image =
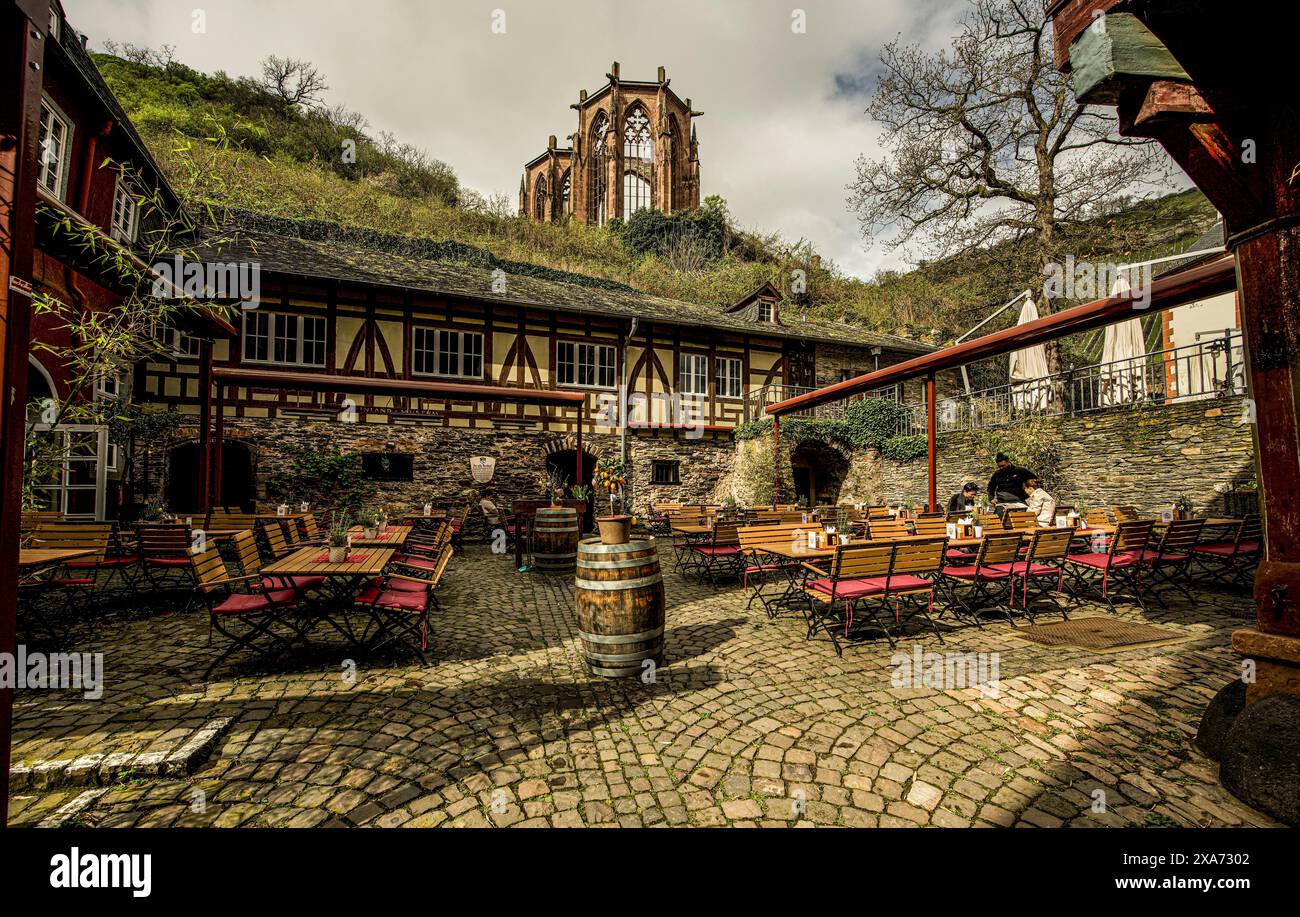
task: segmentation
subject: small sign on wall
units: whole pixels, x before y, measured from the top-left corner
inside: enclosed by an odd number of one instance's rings
[[[477,456],[470,459],[471,473],[474,481],[480,484],[485,484],[491,481],[494,475],[496,459],[488,456]]]

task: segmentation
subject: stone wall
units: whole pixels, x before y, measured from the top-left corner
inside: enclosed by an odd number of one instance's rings
[[[1242,398],[1236,397],[1137,409],[1123,408],[1081,416],[1039,420],[1041,430],[1059,444],[1060,458],[1056,475],[1045,483],[1061,504],[1132,505],[1146,514],[1160,511],[1181,495],[1188,495],[1199,513],[1225,513],[1224,488],[1254,481],[1252,428],[1242,421]],[[928,491],[927,463],[924,457],[903,462],[885,459],[875,450],[842,450],[850,464],[840,488],[839,503],[924,501]],[[970,479],[985,487],[993,469],[996,437],[992,431],[940,435],[938,462],[938,491],[942,503]],[[774,459],[769,436],[737,443],[734,473],[721,487],[748,502],[766,502]],[[789,455],[799,443],[783,441],[784,481],[790,481]]]
[[[440,426],[346,424],[324,420],[229,418],[225,428],[225,442],[244,444],[251,452],[257,500],[267,500],[266,481],[278,471],[290,471],[293,459],[287,447],[329,446],[343,452],[390,452],[414,455],[413,482],[374,482],[377,501],[414,507],[428,501],[438,504],[468,504],[471,508],[471,532],[478,528],[477,502],[485,495],[504,508],[514,499],[540,499],[539,478],[545,473],[547,457],[552,451],[573,449],[572,435],[525,430],[448,428]],[[730,434],[688,441],[683,434],[628,433],[631,508],[639,512],[654,502],[714,502],[719,483],[730,471],[734,456]],[[180,429],[175,437],[138,444],[135,457],[138,468],[149,462],[154,495],[162,493],[167,481],[169,451],[178,444],[196,442],[197,431],[192,427]],[[680,485],[651,486],[651,462],[656,459],[679,461]],[[619,453],[619,438],[611,435],[584,435],[584,452],[595,457]],[[497,460],[493,480],[479,486],[471,477],[469,458],[489,455]],[[589,481],[592,468],[588,463],[583,476]]]
[[[1222,488],[1254,480],[1252,427],[1243,423],[1241,397],[1234,397],[1139,409],[1121,408],[1073,417],[1060,418],[1051,423],[1063,446],[1057,480],[1045,482],[1059,502],[1134,506],[1143,512],[1158,512],[1184,493],[1191,498],[1198,512],[1224,512]],[[995,464],[985,445],[988,439],[977,432],[941,435],[938,462],[938,490],[943,501],[970,479],[985,487]],[[922,498],[928,490],[925,458],[898,463],[871,456],[881,467],[879,487],[886,499]]]

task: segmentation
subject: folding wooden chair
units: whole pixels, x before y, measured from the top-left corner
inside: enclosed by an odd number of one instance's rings
[[[887,517],[870,518],[867,523],[867,536],[869,540],[875,541],[899,539],[909,537],[911,533],[907,526],[907,522],[897,517]]]
[[[1245,589],[1249,584],[1249,574],[1261,556],[1262,534],[1261,517],[1257,514],[1249,514],[1243,518],[1228,539],[1191,546],[1190,551],[1200,569],[1217,585],[1234,585]]]
[[[985,533],[973,560],[960,559],[942,568],[940,583],[956,614],[970,616],[977,626],[982,626],[979,615],[980,609],[991,606],[1005,614],[1009,622],[1013,624],[1011,604],[1014,600],[1013,576],[1005,567],[1017,560],[1023,536],[1020,532],[995,531]],[[962,592],[971,593],[967,597]]]
[[[194,582],[194,570],[191,560],[192,532],[190,526],[174,524],[142,524],[137,527],[137,541],[140,553],[141,567],[150,586],[157,590],[169,586],[173,588],[178,584],[168,582],[170,576],[179,576],[182,581],[179,585],[193,586]]]
[[[259,573],[262,567],[261,558],[255,535],[252,530],[244,530],[231,537],[231,546],[242,575],[250,575]],[[263,575],[262,582],[264,587],[274,590],[293,588],[301,600],[309,592],[317,590],[324,584],[325,576],[273,576]]]
[[[929,624],[941,644],[945,642],[931,613],[933,609],[935,584],[942,571],[947,545],[947,537],[897,542],[886,586],[885,598],[893,600],[896,627],[902,628],[908,620],[919,615]],[[911,613],[900,617],[902,607],[910,607]],[[891,646],[895,643],[890,635]]]
[[[101,591],[98,574],[107,561],[107,553],[113,528],[112,524],[42,524],[36,531],[36,540],[40,547],[54,549],[90,549],[93,553],[77,560],[64,562],[57,573],[44,579],[43,583],[47,591],[56,591],[63,597],[63,610],[75,622],[81,619],[83,612],[98,611]]]
[[[1036,528],[1033,532],[1031,541],[1023,559],[996,564],[994,568],[1007,573],[1012,577],[1012,605],[1014,609],[1015,579],[1019,578],[1022,588],[1023,608],[1032,625],[1033,621],[1029,592],[1030,582],[1038,583],[1055,579],[1057,592],[1063,592],[1065,564],[1075,531],[1071,528]],[[1037,596],[1046,597],[1050,587],[1036,586]],[[1062,606],[1060,610],[1067,621],[1068,611]]]
[[[711,584],[716,586],[719,575],[740,577],[743,569],[743,558],[741,554],[737,523],[717,522],[713,526],[712,537],[705,541],[692,544],[689,550],[699,559],[692,569],[702,577],[707,576]]]
[[[1036,515],[1032,511],[1024,510],[1008,510],[1003,515],[1003,524],[1007,529],[1021,531],[1031,530],[1037,527]]]
[[[1145,609],[1141,594],[1142,589],[1143,553],[1149,544],[1155,522],[1147,520],[1134,522],[1120,522],[1105,552],[1072,553],[1066,557],[1066,570],[1072,575],[1072,590],[1077,597],[1092,593],[1103,599],[1111,610],[1115,609],[1112,596],[1118,591],[1116,587],[1130,587],[1134,600]]]
[[[438,558],[435,566],[428,576],[418,576],[390,573],[372,581],[356,596],[355,604],[366,609],[377,626],[377,630],[370,644],[370,652],[376,652],[390,645],[404,645],[415,653],[423,665],[428,663],[425,655],[428,645],[430,607],[436,603],[434,591],[440,583],[454,549],[448,542]]]
[[[750,608],[755,597],[759,599],[770,617],[774,617],[774,611],[763,589],[771,573],[783,574],[799,568],[800,564],[764,549],[765,544],[790,542],[800,527],[793,525],[781,525],[773,521],[755,522],[738,527],[737,531],[742,561],[742,589],[750,593],[745,607]]]
[[[930,537],[945,537],[947,532],[947,520],[945,514],[925,514],[916,518],[913,522],[914,533],[919,536]]]
[[[1200,539],[1204,524],[1203,519],[1173,521],[1155,541],[1155,547],[1144,549],[1142,556],[1142,562],[1150,572],[1146,592],[1163,607],[1168,607],[1157,586],[1164,584],[1170,589],[1176,589],[1190,602],[1196,602],[1184,581],[1189,571],[1193,556],[1192,549]]]
[[[298,597],[293,588],[274,589],[268,587],[264,578],[258,573],[230,577],[217,548],[211,548],[190,557],[195,585],[195,594],[208,609],[210,622],[209,645],[214,631],[229,640],[230,644],[211,664],[202,677],[207,680],[218,666],[236,652],[246,649],[268,660],[292,646],[291,636],[306,637],[289,620],[288,615],[296,605]],[[292,633],[289,637],[275,632],[276,624],[285,624]],[[237,586],[243,587],[247,591],[236,591]]]
[[[285,528],[280,519],[259,519],[259,529],[262,534],[265,545],[272,558],[277,560],[294,552],[296,548],[290,545],[286,536]]]
[[[1137,521],[1141,521],[1141,517],[1136,508],[1129,506],[1110,506],[1111,514],[1117,524],[1125,522]]]
[[[828,570],[806,563],[801,565],[807,574],[802,590],[806,603],[805,615],[807,626],[806,639],[811,639],[818,629],[823,630],[830,640],[837,656],[843,654],[836,632],[839,628],[837,617],[842,621],[844,634],[847,639],[855,609],[865,603],[866,611],[886,636],[892,648],[894,642],[886,625],[877,616],[874,602],[884,596],[897,542],[870,542],[863,544],[839,545]]]

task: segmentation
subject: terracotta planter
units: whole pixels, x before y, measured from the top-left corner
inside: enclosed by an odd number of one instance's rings
[[[619,545],[628,543],[630,539],[630,532],[632,519],[631,515],[599,516],[597,522],[601,543],[607,545]]]
[[[328,551],[328,561],[331,563],[342,563],[346,561],[349,551],[348,546],[329,546]]]

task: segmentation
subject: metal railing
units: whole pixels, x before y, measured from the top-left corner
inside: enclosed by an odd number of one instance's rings
[[[1172,404],[1187,401],[1246,394],[1246,382],[1241,333],[1235,330],[1194,344],[1154,352],[1132,359],[1094,364],[1037,379],[990,388],[939,400],[935,408],[938,432],[954,432],[996,427],[1027,416],[1053,416],[1074,415],[1123,406]],[[925,404],[909,405],[910,414],[900,425],[900,434],[922,434],[926,432]]]
[[[747,391],[744,397],[744,422],[760,419],[765,416],[764,407],[819,389],[818,387],[772,384]],[[898,402],[898,386],[890,386],[883,390],[856,394],[844,399],[793,412],[787,416],[815,417],[821,419],[838,419],[842,417],[848,404],[870,397],[879,397]]]

